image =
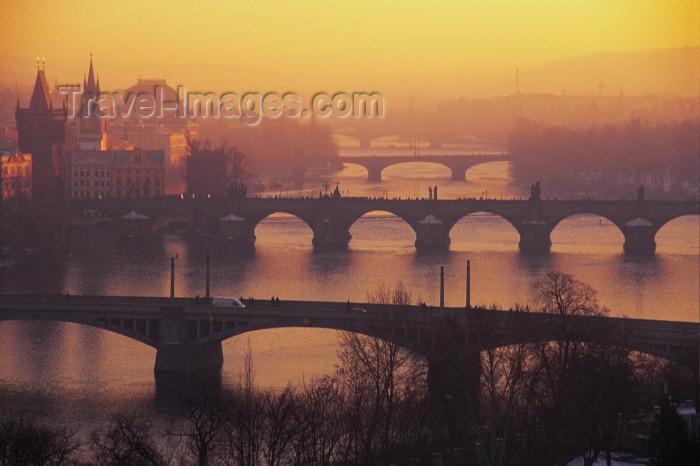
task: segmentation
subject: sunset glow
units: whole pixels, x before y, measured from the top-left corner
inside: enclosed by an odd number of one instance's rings
[[[511,89],[515,68],[531,70],[551,61],[595,53],[697,46],[700,39],[698,0],[636,0],[572,2],[545,0],[523,2],[500,0],[485,2],[446,1],[441,3],[356,1],[246,2],[214,1],[199,5],[181,1],[65,2],[5,0],[0,5],[5,41],[0,56],[5,84],[32,82],[35,56],[45,57],[52,78],[80,81],[90,53],[94,54],[105,87],[126,88],[139,77],[167,77],[168,81],[215,91],[261,89],[308,91],[375,90],[387,93],[426,94],[442,97],[465,95],[484,96],[498,92],[492,82],[506,83]]]

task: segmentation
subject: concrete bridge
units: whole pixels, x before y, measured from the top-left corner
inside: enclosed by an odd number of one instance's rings
[[[521,343],[553,340],[559,335],[562,323],[558,315],[532,312],[453,308],[435,309],[416,306],[398,306],[355,303],[349,309],[347,303],[284,301],[274,308],[260,302],[256,306],[243,308],[223,308],[185,298],[83,296],[0,296],[0,320],[42,320],[72,322],[112,331],[156,348],[155,372],[188,372],[221,365],[223,361],[222,341],[250,331],[275,328],[296,327],[324,328],[354,332],[392,341],[426,356],[429,364],[435,353],[436,344],[442,341],[446,331],[459,344],[455,350],[476,356],[485,349]],[[582,341],[605,343],[652,355],[697,369],[698,340],[699,324],[695,323],[616,318],[571,316],[567,324]]]
[[[618,227],[624,236],[624,250],[629,253],[652,254],[656,249],[655,235],[664,224],[680,216],[700,214],[700,203],[696,201],[605,201],[583,200],[578,201],[548,200],[492,200],[468,199],[446,200],[364,198],[324,198],[285,198],[279,197],[230,199],[226,198],[196,199],[175,197],[96,200],[68,200],[62,202],[59,215],[62,220],[62,229],[67,227],[71,220],[87,210],[100,213],[103,217],[112,219],[122,228],[151,232],[157,231],[165,223],[178,219],[187,224],[196,221],[208,230],[237,240],[237,244],[253,244],[255,240],[254,230],[260,221],[272,214],[280,212],[295,215],[306,223],[313,232],[313,246],[320,249],[346,249],[351,238],[350,227],[364,214],[374,211],[386,211],[401,217],[416,233],[415,245],[419,251],[444,251],[449,249],[451,228],[464,216],[478,212],[495,214],[507,220],[520,234],[519,247],[524,253],[547,253],[551,245],[550,234],[560,221],[577,214],[594,214],[608,219]],[[131,210],[147,218],[122,218]]]
[[[403,163],[420,162],[435,163],[443,165],[447,167],[451,170],[451,179],[455,181],[465,181],[466,171],[473,166],[484,163],[510,160],[509,157],[496,155],[476,154],[471,155],[437,155],[389,156],[347,156],[339,157],[337,160],[343,163],[350,163],[360,165],[364,167],[368,170],[368,181],[373,182],[381,182],[381,174],[384,169],[390,166]]]

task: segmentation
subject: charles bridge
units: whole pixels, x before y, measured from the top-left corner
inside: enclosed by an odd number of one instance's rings
[[[536,198],[524,200],[463,199],[449,200],[401,199],[324,196],[317,198],[268,197],[236,198],[194,198],[183,196],[168,196],[157,198],[65,200],[59,206],[60,229],[64,232],[74,220],[86,212],[112,221],[120,228],[137,233],[154,232],[165,226],[182,225],[189,227],[196,225],[208,232],[237,240],[237,244],[253,244],[255,240],[255,226],[274,212],[292,214],[306,223],[313,232],[313,246],[319,249],[342,249],[347,247],[351,237],[349,230],[355,221],[367,213],[374,211],[385,211],[400,217],[412,228],[416,236],[415,245],[418,251],[444,251],[449,249],[451,228],[463,217],[476,212],[486,212],[502,217],[514,227],[520,235],[519,246],[521,251],[527,253],[547,253],[551,245],[550,234],[560,221],[577,214],[592,214],[606,218],[616,225],[624,236],[624,250],[628,253],[652,254],[656,249],[655,235],[662,226],[677,217],[700,214],[700,203],[695,201],[595,200],[547,200]]]

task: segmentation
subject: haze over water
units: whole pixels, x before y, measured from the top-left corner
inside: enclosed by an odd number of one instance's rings
[[[153,238],[128,238],[103,228],[72,233],[66,253],[54,258],[34,256],[33,260],[0,269],[1,293],[28,293],[168,296],[169,290],[169,257],[176,256],[176,295],[185,296],[204,295],[205,251],[211,251],[213,295],[254,297],[259,301],[278,295],[281,300],[327,300],[360,302],[382,281],[391,287],[401,280],[415,299],[436,306],[439,302],[439,268],[445,266],[447,306],[464,306],[466,261],[471,260],[472,304],[510,306],[532,302],[533,283],[550,269],[570,273],[597,289],[600,303],[610,308],[612,315],[638,318],[697,321],[700,298],[700,218],[691,215],[670,222],[657,235],[657,254],[648,259],[626,257],[622,251],[623,236],[611,222],[596,216],[578,216],[565,220],[553,231],[551,255],[527,257],[518,253],[518,234],[506,220],[482,212],[462,219],[452,230],[450,252],[442,254],[416,254],[413,230],[399,218],[376,211],[358,220],[351,230],[352,238],[347,252],[318,253],[311,248],[312,231],[301,220],[285,215],[270,216],[256,228],[255,253],[241,252],[235,243],[224,239],[191,237],[165,232]],[[11,413],[85,426],[98,425],[112,411],[137,408],[155,409],[154,349],[113,333],[75,324],[42,322],[0,322],[0,395],[7,401],[0,408]],[[337,332],[302,328],[253,332],[224,341],[223,381],[226,386],[237,382],[248,340],[252,346],[257,383],[264,387],[277,388],[334,371]],[[451,182],[448,169],[433,164],[406,164],[385,169],[382,184],[369,184],[363,167],[349,166],[340,173],[317,178],[302,190],[317,193],[324,181],[354,195],[380,196],[387,189],[389,197],[427,197],[427,186],[438,186],[440,198],[475,197],[526,197],[510,181],[507,162],[494,162],[469,169],[466,182]],[[379,155],[388,149],[374,149]]]

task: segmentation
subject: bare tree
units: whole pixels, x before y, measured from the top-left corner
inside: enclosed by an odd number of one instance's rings
[[[133,414],[116,414],[107,427],[95,431],[92,436],[92,440],[95,450],[94,460],[96,464],[109,465],[128,465],[157,466],[166,464],[166,460],[158,448],[152,432],[152,426],[144,418]]]
[[[251,345],[248,339],[246,353],[244,357],[244,368],[240,383],[239,393],[234,397],[227,415],[227,421],[225,426],[227,458],[233,464],[244,466],[251,466],[259,464],[262,446],[263,428],[265,419],[264,402],[264,395],[258,391],[255,385],[255,373]]]
[[[595,290],[567,273],[550,272],[536,284],[536,301],[540,311],[554,315],[555,337],[550,341],[543,341],[532,344],[532,357],[529,366],[529,392],[537,409],[538,429],[543,430],[544,456],[539,460],[549,462],[562,461],[576,453],[583,454],[585,464],[591,464],[604,444],[600,434],[606,425],[609,432],[616,419],[610,419],[611,411],[616,415],[623,407],[610,396],[612,388],[604,385],[606,379],[599,376],[606,371],[620,374],[615,391],[629,389],[627,371],[621,368],[627,362],[627,354],[613,348],[609,343],[609,327],[596,327],[581,324],[575,317],[597,317],[607,315],[608,310],[598,305]]]
[[[262,455],[267,466],[277,466],[286,463],[291,449],[292,441],[297,432],[294,414],[298,404],[296,391],[289,385],[280,394],[266,393],[263,399],[265,418],[262,435]]]
[[[72,464],[79,444],[74,439],[74,433],[66,429],[45,427],[21,419],[19,420],[9,420],[0,422],[0,465],[41,465],[54,466]]]
[[[412,354],[400,346],[390,334],[381,339],[355,333],[345,333],[340,337],[341,349],[338,354],[341,361],[341,368],[338,372],[346,394],[350,397],[349,403],[354,406],[356,415],[362,420],[360,440],[362,447],[361,462],[372,463],[378,453],[388,451],[396,433],[396,404],[409,393],[408,386],[414,388],[425,380],[425,366],[416,363]],[[400,282],[393,290],[381,283],[376,291],[367,294],[367,300],[372,303],[387,305],[409,305],[411,298],[410,294]]]
[[[352,464],[355,457],[355,436],[354,423],[357,419],[349,419],[346,406],[348,401],[347,396],[342,390],[335,377],[326,376],[312,381],[301,389],[294,413],[295,434],[292,441],[294,455],[290,464],[296,465],[331,464],[335,463],[346,464]]]
[[[188,193],[193,194],[198,197],[209,196],[222,197],[226,195],[245,195],[245,188],[244,183],[252,176],[248,170],[249,160],[246,154],[239,151],[237,147],[231,148],[227,146],[225,141],[218,145],[214,145],[208,140],[201,141],[188,139],[187,154],[184,160],[185,172]]]
[[[186,447],[193,456],[192,462],[202,466],[206,466],[212,463],[213,459],[223,456],[222,451],[222,434],[227,422],[227,414],[230,408],[229,404],[221,397],[213,387],[204,387],[196,398],[183,398],[181,413],[174,421],[168,433],[170,436],[184,440]]]

